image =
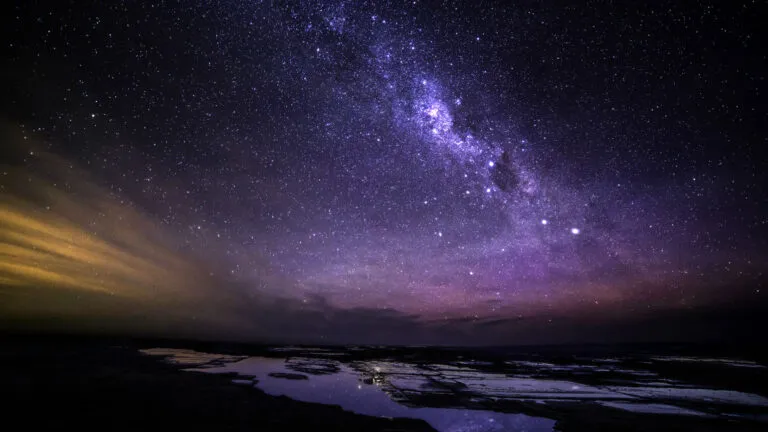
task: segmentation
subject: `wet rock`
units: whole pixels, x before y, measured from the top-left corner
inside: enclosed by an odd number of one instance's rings
[[[286,361],[286,368],[296,371],[312,375],[322,375],[333,374],[339,372],[340,368],[337,362],[314,358],[291,358]]]
[[[274,373],[269,373],[269,376],[276,378],[280,378],[292,380],[308,380],[308,376],[306,375],[295,373],[294,373],[272,372]]]

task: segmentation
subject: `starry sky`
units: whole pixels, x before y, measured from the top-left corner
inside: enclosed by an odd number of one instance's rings
[[[598,2],[583,7],[560,1],[399,2],[138,1],[14,2],[1,15],[10,36],[3,40],[1,115],[8,133],[4,166],[1,273],[7,314],[15,324],[33,316],[49,325],[172,331],[237,338],[342,342],[496,344],[732,336],[731,316],[760,315],[765,308],[768,237],[765,161],[759,151],[766,143],[764,38],[758,28],[767,10],[762,2],[630,5]]]

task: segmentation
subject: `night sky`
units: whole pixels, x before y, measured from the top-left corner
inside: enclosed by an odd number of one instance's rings
[[[257,340],[375,343],[495,344],[726,338],[742,333],[765,308],[768,235],[765,112],[766,41],[759,29],[767,15],[764,2],[632,5],[604,1],[580,7],[563,2],[389,2],[129,1],[18,2],[3,6],[2,109],[8,162],[3,162],[0,273],[0,309],[7,325],[47,326]]]

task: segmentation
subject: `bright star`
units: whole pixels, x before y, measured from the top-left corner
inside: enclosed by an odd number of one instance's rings
[[[542,225],[546,225],[548,224],[548,220],[546,219],[542,219],[541,222]]]
[[[571,228],[571,232],[573,235],[577,235],[580,234],[580,229],[576,228]]]
[[[495,163],[493,161],[489,161],[488,163],[489,167],[494,167]]]

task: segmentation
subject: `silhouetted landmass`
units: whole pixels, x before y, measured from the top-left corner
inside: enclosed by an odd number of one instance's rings
[[[421,420],[376,418],[343,411],[340,407],[300,402],[284,397],[269,396],[256,389],[233,385],[230,381],[231,377],[183,372],[175,367],[140,354],[134,349],[99,344],[94,340],[81,341],[48,339],[32,340],[3,338],[0,353],[0,380],[3,384],[4,403],[2,411],[5,425],[21,425],[26,430],[133,431],[144,430],[219,431],[223,430],[272,431],[305,430],[352,431],[430,431],[435,430]]]
[[[11,401],[4,407],[10,421],[23,421],[29,427],[75,427],[81,430],[185,429],[190,430],[330,430],[403,431],[434,430],[426,421],[406,418],[392,419],[354,414],[337,406],[297,401],[284,396],[272,396],[257,388],[261,380],[271,378],[304,386],[324,377],[334,380],[347,379],[354,373],[359,386],[376,386],[398,404],[408,408],[432,408],[504,413],[551,420],[556,431],[630,430],[762,431],[768,420],[768,368],[760,354],[750,347],[672,344],[503,347],[480,349],[420,347],[352,346],[347,347],[271,346],[197,341],[50,336],[4,336],[0,337],[0,373]],[[230,368],[246,359],[280,363],[285,369],[260,375],[243,373],[217,373],[216,368]],[[45,415],[26,417],[31,407]],[[181,371],[190,367],[200,372]]]

